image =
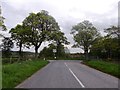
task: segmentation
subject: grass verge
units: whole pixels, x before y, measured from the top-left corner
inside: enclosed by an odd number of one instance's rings
[[[101,72],[107,73],[114,76],[118,78],[120,78],[120,70],[119,72],[120,68],[119,69],[120,65],[118,64],[113,63],[104,61],[100,61],[96,60],[97,61],[93,60],[89,60],[91,61],[84,61],[83,64],[87,65],[98,70],[103,71]]]
[[[34,60],[30,61],[26,61],[19,63],[10,64],[4,65],[2,67],[2,88],[12,88],[16,86],[17,85],[30,76],[38,70],[43,67],[49,63],[48,61],[38,60]]]

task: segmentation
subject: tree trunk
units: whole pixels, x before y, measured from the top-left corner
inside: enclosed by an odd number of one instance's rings
[[[21,60],[22,56],[22,42],[20,42],[19,47],[20,48],[19,51],[19,60]]]
[[[22,49],[22,44],[21,42],[19,46],[20,48],[19,52],[21,53]]]
[[[88,48],[84,49],[85,57],[86,60],[88,60],[88,49],[86,49]]]
[[[57,58],[61,57],[61,44],[58,40],[57,43],[57,50],[56,54]]]
[[[36,46],[35,47],[35,58],[39,57],[38,56],[38,48],[40,47]]]
[[[41,41],[38,43],[34,44],[35,50],[35,58],[38,58],[38,50],[42,43],[42,41]]]

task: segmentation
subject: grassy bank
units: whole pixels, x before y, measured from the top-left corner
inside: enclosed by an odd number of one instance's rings
[[[38,60],[34,60],[30,61],[26,61],[19,63],[10,64],[4,65],[3,66],[2,73],[3,71],[2,76],[2,87],[5,88],[10,88],[14,87],[30,76],[38,70],[48,64],[48,61]]]
[[[91,67],[101,71],[107,73],[116,77],[120,78],[120,71],[119,73],[120,67],[119,69],[120,65],[119,64],[111,63],[113,62],[100,61],[96,60],[98,61],[93,60],[95,61],[91,60],[89,61],[82,62],[85,64]]]

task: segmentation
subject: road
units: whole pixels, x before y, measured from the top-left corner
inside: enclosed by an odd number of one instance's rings
[[[118,88],[118,79],[110,75],[106,74],[82,64],[81,63],[80,61],[70,61],[61,60],[57,61],[53,61],[49,64],[40,70],[38,71],[30,77],[17,86],[16,88]]]

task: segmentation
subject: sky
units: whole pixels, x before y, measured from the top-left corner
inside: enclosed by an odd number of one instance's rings
[[[61,29],[61,31],[65,33],[65,35],[70,43],[70,45],[66,45],[70,51],[72,53],[79,52],[83,52],[83,50],[79,48],[74,48],[70,47],[74,44],[74,41],[72,35],[70,34],[72,27],[73,26],[85,20],[88,20],[93,23],[94,26],[104,35],[103,29],[110,27],[112,25],[117,25],[118,21],[118,4],[119,0],[1,0],[0,2],[2,9],[2,16],[6,17],[5,18],[5,24],[7,27],[8,31],[6,32],[1,32],[6,36],[11,36],[8,33],[10,29],[15,27],[17,24],[21,24],[24,19],[30,14],[28,13],[34,12],[36,13],[42,10],[44,10],[48,11],[50,15],[51,15],[55,18],[59,25]],[[45,41],[40,48],[39,51],[43,49],[43,47],[48,45],[47,41],[46,43]],[[34,47],[31,47],[31,49],[25,49],[25,51],[29,51],[34,52]],[[16,46],[13,50],[19,50]]]

